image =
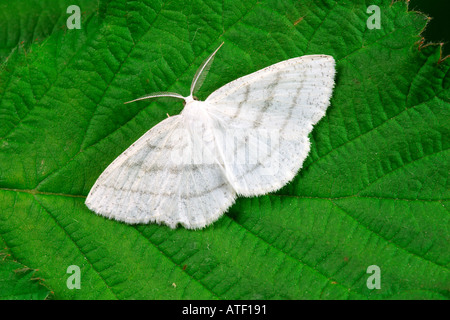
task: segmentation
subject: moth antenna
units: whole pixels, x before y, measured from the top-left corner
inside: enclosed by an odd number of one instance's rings
[[[190,95],[193,96],[194,92],[198,91],[205,79],[209,70],[214,59],[214,57],[217,52],[222,46],[224,43],[223,41],[218,48],[204,61],[198,69],[193,79],[190,90]]]
[[[181,95],[176,93],[166,92],[155,92],[157,93],[152,93],[148,95],[123,103],[125,104],[138,101],[152,98],[165,97],[171,97],[181,99],[186,99]]]

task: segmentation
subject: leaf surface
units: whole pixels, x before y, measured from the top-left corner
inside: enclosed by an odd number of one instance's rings
[[[10,254],[5,250],[1,250],[0,253],[0,278],[0,300],[40,300],[47,299],[52,292],[44,285],[43,280],[35,277],[36,270],[34,270],[10,259]],[[0,242],[3,248],[5,244]]]
[[[440,47],[416,45],[428,18],[408,10],[404,2],[374,1],[381,8],[381,29],[367,29],[367,5],[365,1],[214,1],[171,2],[110,0],[99,3],[99,16],[84,17],[81,30],[56,30],[42,43],[32,44],[29,54],[13,53],[0,74],[0,237],[15,260],[39,269],[38,273],[59,299],[384,299],[393,298],[448,299],[450,283],[448,264],[449,221],[448,154],[450,83],[449,62],[440,57]],[[177,100],[144,101],[126,105],[122,103],[151,92],[164,91],[177,92],[186,96],[197,67],[223,40],[224,45],[217,55],[206,81],[198,94],[201,99],[225,83],[279,61],[307,54],[330,54],[337,60],[336,85],[330,107],[311,135],[312,149],[297,177],[279,192],[256,198],[240,198],[220,220],[204,230],[191,231],[150,224],[131,226],[97,216],[86,208],[84,200],[96,179],[111,161],[149,129],[167,116],[181,112],[183,105]],[[82,273],[81,290],[69,290],[66,286],[68,265],[79,265]],[[381,289],[369,290],[367,268],[375,264],[381,268]]]

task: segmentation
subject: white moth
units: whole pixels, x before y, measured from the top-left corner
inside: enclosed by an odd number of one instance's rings
[[[92,188],[86,200],[86,205],[97,214],[131,224],[152,222],[163,223],[173,228],[180,224],[189,229],[203,228],[217,220],[234,202],[237,196],[253,196],[262,195],[279,189],[292,180],[302,165],[310,150],[308,135],[314,126],[325,114],[334,87],[335,61],[330,55],[309,55],[285,60],[233,81],[216,90],[204,101],[197,101],[193,95],[201,85],[220,45],[202,64],[193,79],[189,96],[184,97],[176,93],[161,92],[148,95],[129,102],[158,97],[172,97],[184,100],[185,106],[181,114],[169,117],[152,128],[113,161],[100,176]]]

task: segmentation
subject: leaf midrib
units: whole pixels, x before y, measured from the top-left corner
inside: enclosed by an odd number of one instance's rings
[[[301,199],[307,199],[330,200],[337,200],[353,198],[360,199],[374,199],[408,201],[436,202],[440,202],[450,200],[450,199],[424,199],[400,198],[396,198],[373,196],[361,196],[357,194],[353,195],[334,197],[307,196],[300,196],[289,194],[280,194],[270,193],[266,195],[272,196],[287,197],[291,197]],[[0,188],[0,191],[11,192],[19,192],[26,193],[34,195],[39,195],[58,196],[72,198],[82,198],[84,199],[88,196],[84,195],[79,195],[60,193],[47,192],[41,191],[34,189],[28,189],[6,188]],[[447,149],[439,152],[447,151]]]

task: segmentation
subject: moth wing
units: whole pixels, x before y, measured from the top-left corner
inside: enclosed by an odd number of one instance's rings
[[[279,189],[291,180],[301,167],[310,150],[308,135],[314,126],[324,115],[329,104],[334,84],[335,62],[331,56],[323,55],[310,55],[283,61],[228,83],[214,92],[206,99],[208,112],[213,120],[216,128],[216,139],[222,154],[227,177],[238,194],[248,196],[260,195]]]
[[[100,215],[128,223],[145,223],[152,222],[163,223],[174,229],[178,223],[189,229],[201,228],[217,220],[226,209],[233,203],[236,196],[234,191],[223,174],[223,165],[218,161],[215,152],[213,140],[203,142],[205,131],[199,133],[204,124],[199,123],[198,130],[187,130],[182,116],[171,116],[148,131],[139,139],[112,162],[96,181],[85,202],[88,208]],[[208,153],[199,158],[199,152]],[[199,145],[204,146],[204,150],[199,150]]]

